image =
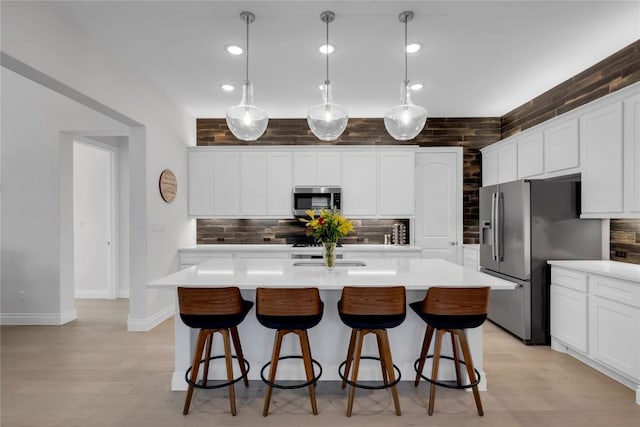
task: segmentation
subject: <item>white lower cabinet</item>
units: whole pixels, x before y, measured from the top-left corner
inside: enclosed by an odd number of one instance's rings
[[[562,268],[554,265],[552,269],[550,305],[552,348],[558,351],[566,352],[636,391],[636,403],[640,405],[640,279],[636,281],[619,279],[607,276],[605,272],[601,274],[595,274],[564,268],[571,261],[554,263],[562,263]]]

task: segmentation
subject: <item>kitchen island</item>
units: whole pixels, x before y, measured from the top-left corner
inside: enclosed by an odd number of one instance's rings
[[[433,286],[490,286],[492,291],[507,292],[515,287],[513,283],[443,260],[435,259],[378,259],[364,258],[360,260],[337,260],[334,271],[328,271],[319,260],[263,259],[213,259],[150,282],[148,287],[174,291],[178,286],[195,287],[211,287],[236,286],[240,288],[244,298],[255,302],[255,288],[260,287],[318,287],[325,305],[324,316],[320,324],[309,331],[312,355],[323,367],[322,380],[339,380],[337,368],[345,357],[351,330],[340,321],[336,310],[343,286],[380,286],[403,285],[407,291],[407,302],[422,300],[427,288]],[[389,331],[393,360],[403,373],[402,380],[412,380],[415,376],[412,363],[418,358],[426,324],[409,309],[405,323]],[[273,331],[265,328],[256,321],[254,308],[238,328],[245,357],[251,364],[249,379],[260,379],[260,369],[270,358],[274,335]],[[192,354],[197,333],[186,326],[176,314],[175,319],[175,365],[171,385],[171,390],[186,390],[184,374],[192,361]],[[486,379],[483,369],[482,346],[482,326],[468,331],[468,338],[475,366],[482,374],[481,390],[486,390]],[[278,379],[305,379],[303,367],[293,363],[282,363],[278,370]],[[359,379],[380,379],[380,366],[374,363],[362,363]],[[282,347],[282,355],[299,354],[299,345],[293,336],[287,336]],[[378,355],[375,340],[366,340],[363,349],[364,355]],[[441,365],[440,378],[455,378],[453,366]],[[224,378],[224,366],[214,366],[210,372],[210,378]],[[214,353],[220,353],[221,342],[215,341]],[[425,372],[430,369],[429,361],[425,367]],[[445,353],[452,350],[445,345]]]

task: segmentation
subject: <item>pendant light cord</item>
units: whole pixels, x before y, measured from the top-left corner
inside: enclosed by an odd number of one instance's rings
[[[246,77],[245,82],[249,82],[248,74],[249,76],[249,22],[250,20],[248,16],[245,21],[246,23],[246,66],[245,75]]]
[[[325,45],[327,50],[326,55],[326,65],[325,96],[325,103],[329,105],[329,93],[328,86],[330,81],[329,80],[329,19],[327,19],[326,22],[326,45]]]
[[[405,41],[404,46],[405,72],[405,76],[404,80],[405,82],[405,86],[408,82],[408,74],[407,70],[408,66],[407,53],[407,21],[408,21],[405,17],[404,24],[404,35]]]

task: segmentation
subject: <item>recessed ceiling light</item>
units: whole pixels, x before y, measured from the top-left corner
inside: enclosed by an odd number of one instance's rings
[[[414,91],[417,91],[422,89],[423,88],[423,84],[421,83],[414,83],[410,85],[410,89]]]
[[[329,44],[330,45],[323,45],[319,47],[319,51],[323,54],[330,54],[335,50],[334,46]]]
[[[243,49],[240,47],[236,45],[227,45],[226,47],[225,45],[225,50],[229,53],[233,55],[240,55],[243,53]]]
[[[407,53],[414,53],[418,52],[421,48],[423,46],[419,43],[411,43],[407,45],[406,48]]]
[[[220,86],[223,91],[230,92],[234,90],[236,88],[233,85],[229,84],[221,84]]]

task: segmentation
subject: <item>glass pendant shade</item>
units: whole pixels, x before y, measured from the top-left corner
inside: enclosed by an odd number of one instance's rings
[[[386,130],[395,140],[402,141],[410,140],[416,137],[422,130],[426,124],[427,112],[425,108],[413,104],[410,98],[410,90],[408,81],[404,81],[401,85],[401,104],[393,107],[386,112],[384,118],[384,122]]]
[[[312,107],[308,110],[307,117],[308,126],[316,137],[323,141],[333,141],[339,138],[346,128],[348,121],[348,112],[345,107],[332,103],[331,83],[327,81],[323,86],[323,99],[324,103]]]
[[[236,138],[245,141],[256,141],[265,131],[268,124],[268,116],[266,112],[260,108],[253,105],[253,88],[251,82],[245,81],[243,88],[242,99],[240,104],[226,109],[226,123],[230,130]]]

